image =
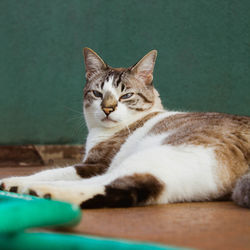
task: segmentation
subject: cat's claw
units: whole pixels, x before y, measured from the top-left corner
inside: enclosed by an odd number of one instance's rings
[[[5,186],[3,182],[1,180],[0,183],[0,191],[4,191],[5,190]]]
[[[18,193],[26,194],[28,189],[27,184],[23,178],[19,177],[13,177],[11,178],[7,178],[0,181],[0,190],[11,192]]]
[[[27,191],[28,194],[40,197],[42,198],[51,199],[68,202],[73,203],[79,205],[84,199],[84,194],[75,190],[71,189],[67,187],[57,186],[51,185],[45,184],[47,185],[39,184],[33,184],[35,185],[30,185]]]

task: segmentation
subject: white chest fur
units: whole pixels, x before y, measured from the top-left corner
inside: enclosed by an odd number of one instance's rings
[[[181,112],[163,112],[151,119],[147,122],[144,125],[144,126],[138,129],[128,137],[126,141],[122,146],[120,150],[114,158],[109,169],[110,170],[111,170],[117,166],[124,160],[129,156],[148,147],[151,147],[160,143],[163,137],[164,138],[165,138],[167,134],[164,134],[164,136],[160,135],[147,136],[148,132],[152,129],[152,127],[160,121],[167,117],[174,115]]]
[[[107,140],[115,133],[121,129],[119,128],[110,129],[100,128],[94,128],[89,131],[89,132],[86,143],[86,148],[84,157],[83,161],[84,160],[87,158],[88,153],[91,149],[92,148],[99,143],[103,141]]]

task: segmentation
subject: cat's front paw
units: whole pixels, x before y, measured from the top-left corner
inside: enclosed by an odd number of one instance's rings
[[[78,205],[80,204],[83,199],[84,201],[84,196],[85,194],[76,189],[67,186],[66,183],[62,186],[60,182],[58,184],[56,183],[50,184],[52,183],[45,183],[47,184],[41,183],[35,183],[29,186],[26,192],[29,194],[37,196],[43,198],[56,200],[60,201],[69,202]]]
[[[13,177],[0,180],[0,186],[2,190],[12,192],[23,194],[27,194],[43,198],[51,199],[68,202],[78,205],[80,205],[82,201],[86,200],[91,192],[88,192],[87,187],[78,186],[74,186],[72,182],[62,181],[53,182],[35,181],[30,179],[26,177]],[[86,190],[84,192],[80,191],[81,187]]]
[[[20,193],[27,193],[28,187],[27,185],[28,183],[25,177],[10,177],[12,178],[7,178],[0,180],[0,190],[11,192]]]

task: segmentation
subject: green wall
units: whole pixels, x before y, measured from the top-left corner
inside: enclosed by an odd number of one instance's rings
[[[226,112],[230,113],[250,115],[250,0],[244,0],[90,0],[0,0],[0,144],[21,144],[25,143],[46,144],[82,143],[86,137],[86,129],[81,115],[82,105],[82,90],[84,83],[84,68],[81,48],[87,46],[95,50],[113,67],[130,66],[151,49],[157,49],[159,53],[155,73],[155,85],[160,91],[164,104],[170,109]]]

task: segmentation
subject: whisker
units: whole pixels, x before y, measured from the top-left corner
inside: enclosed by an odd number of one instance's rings
[[[65,108],[75,113],[80,114],[81,114],[82,116],[83,112],[81,112],[78,110],[73,109],[69,107],[65,106],[64,108]]]

